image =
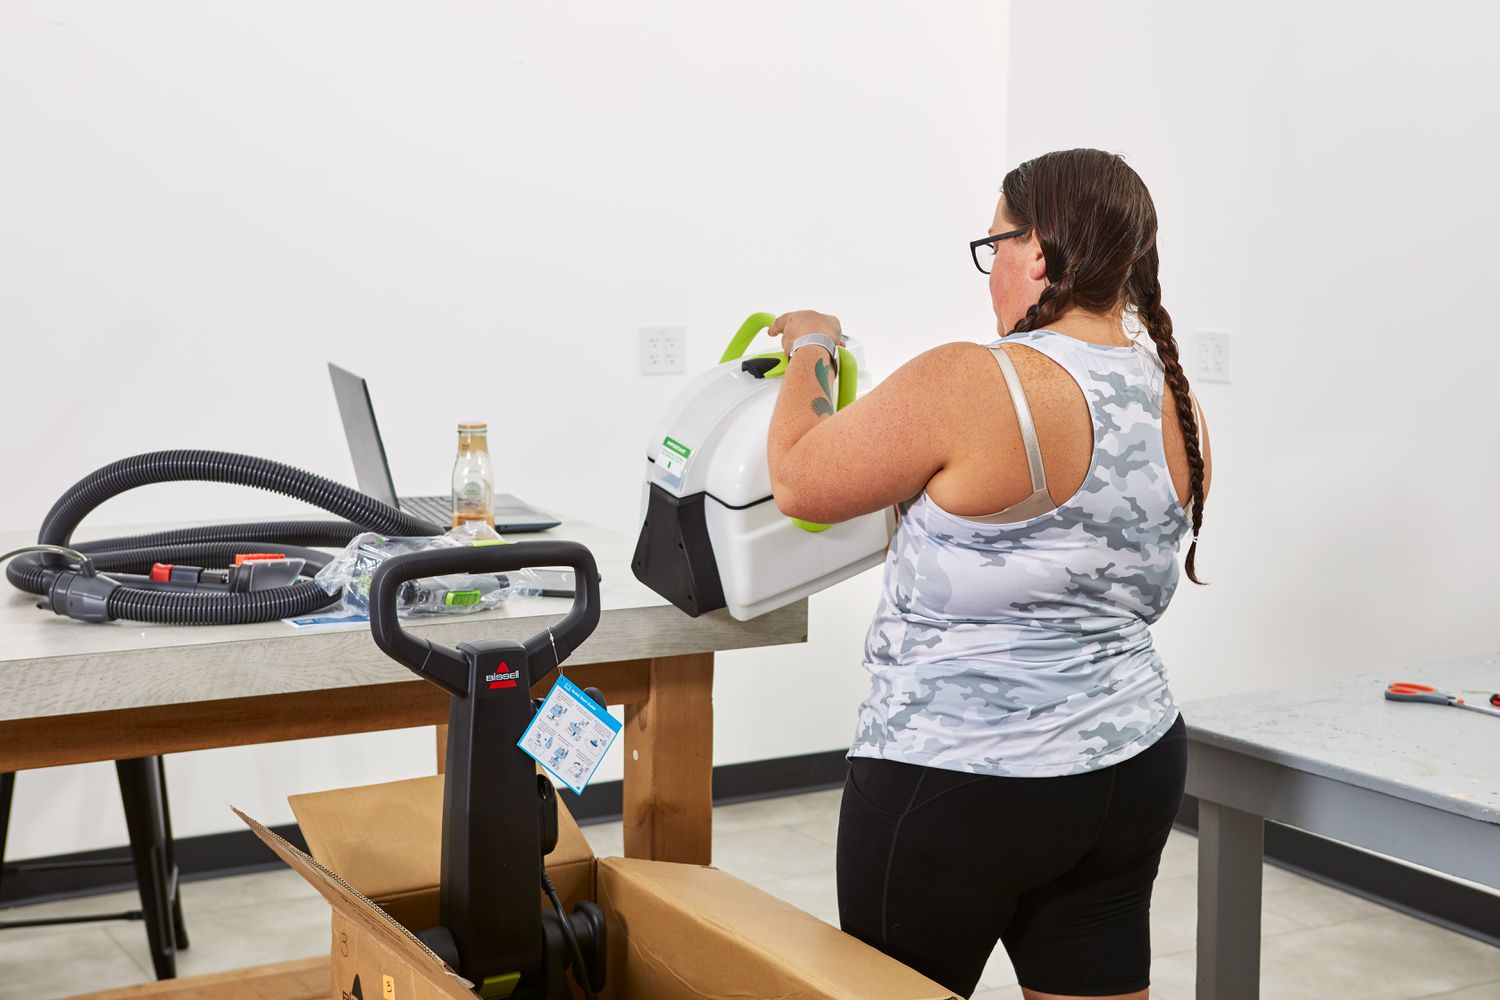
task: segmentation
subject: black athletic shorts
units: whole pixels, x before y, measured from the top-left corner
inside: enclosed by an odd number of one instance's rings
[[[837,854],[839,910],[843,929],[965,997],[972,993],[997,940],[1003,942],[1023,988],[1066,995],[1101,996],[1139,991],[1150,984],[1149,903],[1161,853],[1182,800],[1186,763],[1185,725],[1180,717],[1155,744],[1124,762],[1084,774],[1032,778],[988,776],[868,758],[853,758],[842,798]]]

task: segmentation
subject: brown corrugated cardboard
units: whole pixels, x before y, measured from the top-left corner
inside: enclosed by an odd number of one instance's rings
[[[799,909],[715,868],[612,857],[597,860],[596,871],[597,902],[605,910],[608,924],[608,998],[650,997],[654,1000],[774,998],[781,1000],[949,1000],[951,992],[871,947]]]
[[[435,776],[293,796],[288,799],[313,857],[383,908],[404,927],[421,929],[438,924],[438,884],[440,879],[443,776]],[[591,898],[593,886],[592,849],[564,804],[559,800],[557,845],[546,859],[546,868],[564,905],[570,909],[581,899]]]
[[[366,1000],[373,1000],[385,991],[373,992],[362,983],[382,984],[386,975],[405,988],[394,995],[401,1000],[425,996],[416,984],[423,985],[427,997],[446,997],[452,1000],[474,1000],[469,983],[448,969],[444,963],[414,935],[341,878],[237,808],[235,812],[268,847],[315,888],[332,905],[334,912],[334,932],[332,944],[333,997],[353,996],[353,977],[345,975],[350,966],[360,975],[367,966],[372,972],[362,975],[360,995]]]
[[[658,1000],[773,997],[784,1000],[951,1000],[953,994],[898,962],[796,908],[714,868],[618,858],[597,860],[565,808],[559,808],[560,843],[546,865],[558,882],[558,862],[572,879],[576,898],[594,898],[604,910],[609,928],[607,986],[599,1000]],[[254,832],[333,904],[332,1000],[474,1000],[472,991],[407,929],[436,923],[436,902],[431,920],[402,925],[370,899],[372,889],[401,902],[435,895],[440,865],[441,777],[295,797],[294,809],[321,864],[241,813]]]

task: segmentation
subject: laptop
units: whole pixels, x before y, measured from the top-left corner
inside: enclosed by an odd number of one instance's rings
[[[397,497],[366,381],[362,377],[330,363],[328,367],[355,470],[357,484],[361,492],[388,504],[446,527],[452,520],[451,496]],[[541,531],[560,525],[557,519],[531,507],[512,495],[496,493],[493,498],[495,529],[503,535]]]

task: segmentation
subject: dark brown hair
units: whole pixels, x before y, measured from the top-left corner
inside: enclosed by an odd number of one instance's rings
[[[1195,558],[1204,500],[1204,467],[1187,378],[1181,364],[1170,316],[1162,305],[1158,272],[1157,219],[1148,188],[1120,156],[1091,148],[1052,152],[1021,164],[1006,175],[1002,187],[1008,215],[1020,226],[1031,226],[1041,246],[1050,284],[1010,332],[1044,329],[1072,308],[1101,312],[1132,305],[1156,346],[1174,397],[1188,458],[1192,539],[1186,559],[1186,576],[1196,584]]]

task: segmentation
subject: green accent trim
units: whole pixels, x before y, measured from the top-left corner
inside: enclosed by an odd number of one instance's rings
[[[478,995],[484,1000],[494,1000],[498,998],[509,997],[519,984],[520,976],[518,971],[485,977],[478,990]]]
[[[772,313],[759,312],[748,317],[732,338],[720,359],[719,364],[721,364],[741,358],[748,347],[758,333],[772,324],[776,317]]]
[[[508,540],[500,538],[494,539],[485,539],[477,540],[472,543],[472,547],[491,546],[507,544]]]
[[[480,590],[475,590],[449,591],[444,595],[444,606],[468,606],[476,604],[481,600],[482,594]]]
[[[854,355],[845,348],[839,347],[839,370],[837,407],[841,409],[851,403],[856,398],[858,370]],[[801,530],[811,533],[817,533],[827,530],[831,525],[805,521],[794,517],[789,519]]]
[[[839,368],[838,389],[836,405],[838,409],[842,409],[854,401],[857,391],[857,382],[858,374],[857,363],[853,354],[845,348],[839,347]]]
[[[765,358],[774,358],[778,359],[778,364],[767,372],[763,377],[768,378],[779,377],[784,375],[789,363],[790,359],[780,352],[770,352],[753,356],[750,360]]]

